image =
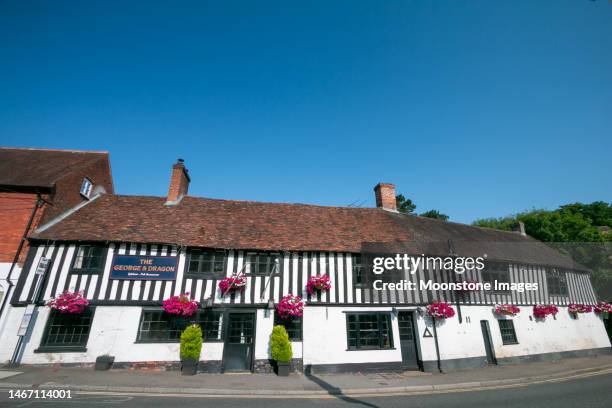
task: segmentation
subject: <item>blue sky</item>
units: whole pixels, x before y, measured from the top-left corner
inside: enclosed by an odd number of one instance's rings
[[[612,3],[603,0],[497,1],[272,1],[82,2],[1,0],[0,9],[0,145],[105,150],[110,151],[117,192],[124,194],[166,195],[171,165],[178,157],[184,158],[192,176],[191,195],[208,197],[337,205],[363,201],[363,206],[374,206],[372,187],[379,181],[395,182],[400,192],[412,198],[421,212],[435,207],[461,223],[481,217],[500,216],[531,208],[554,208],[563,203],[612,199]]]

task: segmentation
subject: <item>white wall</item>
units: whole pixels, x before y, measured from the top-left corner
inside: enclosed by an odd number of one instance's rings
[[[304,313],[303,336],[304,336],[303,361],[304,365],[311,364],[337,364],[371,362],[388,362],[401,361],[401,353],[397,319],[392,314],[393,340],[396,349],[386,350],[347,350],[346,315],[347,311],[391,311],[390,307],[383,308],[361,307],[306,307]]]
[[[480,324],[480,320],[488,320],[496,357],[501,358],[578,350],[611,347],[601,318],[593,313],[580,315],[577,320],[572,318],[565,307],[560,307],[555,321],[550,315],[544,321],[528,318],[532,313],[532,307],[523,307],[518,315],[513,317],[497,317],[490,306],[462,306],[463,323],[459,324],[457,316],[438,323],[437,329],[441,360],[485,356],[484,343]],[[419,340],[423,361],[436,361],[434,338],[422,338],[426,325],[433,334],[430,318],[418,317]],[[498,319],[513,319],[519,345],[503,345]]]

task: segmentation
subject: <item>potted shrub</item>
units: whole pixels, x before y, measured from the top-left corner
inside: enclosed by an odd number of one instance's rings
[[[186,328],[181,335],[180,342],[180,348],[181,370],[183,375],[195,375],[197,372],[198,364],[201,352],[202,344],[202,330],[198,325],[194,324]]]
[[[114,356],[111,356],[107,354],[104,355],[96,357],[95,370],[100,371],[102,371],[109,370],[114,362]]]
[[[276,325],[273,329],[271,336],[271,358],[275,361],[277,369],[277,376],[289,376],[292,354],[292,348],[285,327],[281,325]]]

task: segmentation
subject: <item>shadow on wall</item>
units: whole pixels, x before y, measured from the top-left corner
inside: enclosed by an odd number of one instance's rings
[[[326,382],[320,378],[310,373],[306,372],[305,377],[309,380],[317,384],[323,389],[328,392],[328,394],[333,396],[345,402],[353,404],[358,404],[362,405],[366,407],[375,408],[379,408],[378,406],[358,399],[347,396],[343,394],[341,389],[330,384]]]

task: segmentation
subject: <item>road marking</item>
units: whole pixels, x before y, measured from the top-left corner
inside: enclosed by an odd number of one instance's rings
[[[304,394],[285,395],[255,395],[193,394],[171,393],[146,393],[124,392],[82,391],[73,391],[77,395],[104,395],[127,396],[162,397],[177,398],[175,397],[194,398],[237,399],[338,399],[344,397],[364,397],[369,398],[399,396],[413,396],[457,393],[526,387],[532,385],[547,383],[553,383],[593,377],[612,373],[612,369],[607,369],[601,371],[567,376],[549,379],[537,380],[521,383],[469,388],[462,388],[443,390],[417,391],[394,392],[377,394],[377,393],[318,394],[314,395]]]

